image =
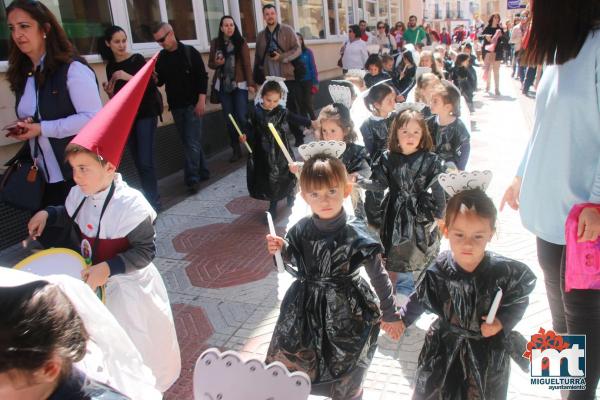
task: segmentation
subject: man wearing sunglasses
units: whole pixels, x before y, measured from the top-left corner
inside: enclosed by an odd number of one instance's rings
[[[201,145],[202,118],[204,114],[208,78],[204,63],[199,52],[195,48],[178,41],[171,25],[163,22],[155,27],[153,34],[154,39],[163,49],[160,53],[156,65],[157,85],[161,86],[165,83],[168,104],[183,144],[184,152],[184,180],[190,194],[198,192],[200,182],[209,179],[209,172],[207,168]]]

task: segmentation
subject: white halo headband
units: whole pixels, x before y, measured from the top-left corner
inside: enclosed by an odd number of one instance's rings
[[[301,156],[305,161],[317,154],[326,154],[338,158],[343,154],[346,148],[346,144],[344,142],[336,141],[316,141],[301,145],[298,149]]]
[[[352,105],[352,92],[350,87],[346,86],[331,84],[328,88],[330,95],[332,99],[333,103],[339,103],[345,105],[349,110]]]
[[[285,108],[286,106],[288,93],[288,89],[283,78],[275,76],[266,76],[265,81],[260,87],[254,100],[254,105],[262,104],[263,100],[262,99],[262,91],[264,86],[267,82],[274,81],[278,83],[282,90],[282,96],[278,104]]]
[[[466,190],[477,189],[484,191],[488,188],[492,178],[492,172],[488,170],[483,171],[476,171],[468,172],[464,171],[456,173],[443,173],[439,175],[438,180],[443,189],[451,196]]]
[[[366,76],[367,72],[366,70],[362,69],[350,69],[346,72],[345,77],[352,77],[350,76],[358,77],[362,79]]]

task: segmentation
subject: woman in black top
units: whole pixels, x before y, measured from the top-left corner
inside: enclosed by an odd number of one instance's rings
[[[150,80],[137,114],[128,142],[129,148],[139,173],[143,192],[148,201],[157,211],[161,209],[161,205],[158,190],[154,159],[154,137],[157,126],[157,117],[162,114],[162,103],[160,95],[154,81]],[[132,54],[127,51],[127,36],[123,29],[117,26],[110,26],[105,32],[99,43],[100,54],[107,63],[106,68],[107,82],[103,83],[104,92],[111,98],[143,67],[146,61],[143,56],[137,53]]]
[[[490,92],[491,77],[490,75],[493,70],[495,88],[496,97],[500,95],[499,86],[499,71],[501,62],[503,57],[503,53],[507,43],[506,39],[504,35],[504,31],[500,25],[500,14],[492,14],[489,20],[488,25],[483,31],[480,37],[483,40],[482,53],[484,61],[484,79],[486,82],[486,92]],[[498,30],[500,30],[500,34],[495,38],[494,36]]]

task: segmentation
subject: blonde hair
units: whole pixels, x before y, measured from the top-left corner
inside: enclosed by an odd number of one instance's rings
[[[323,121],[334,121],[341,128],[344,133],[344,142],[349,143],[354,143],[357,139],[357,135],[354,129],[354,125],[348,109],[343,104],[335,103],[325,106],[320,112],[317,120],[320,126]],[[320,127],[315,133],[315,136],[320,140],[324,140],[321,129]]]
[[[64,161],[68,161],[71,156],[78,154],[86,154],[88,155],[100,163],[100,165],[104,167],[107,163],[107,161],[103,159],[100,155],[91,151],[84,147],[77,144],[69,143],[66,148],[64,155]]]
[[[423,96],[423,92],[427,87],[440,84],[441,81],[439,77],[433,73],[423,73],[417,80],[415,92],[415,99],[418,101],[423,102],[426,100]]]

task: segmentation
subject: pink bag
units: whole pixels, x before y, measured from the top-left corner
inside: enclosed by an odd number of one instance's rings
[[[573,206],[567,218],[566,225],[566,260],[565,283],[565,291],[568,292],[572,289],[591,289],[600,290],[600,237],[595,241],[577,242],[577,233],[579,216],[583,209],[589,207],[593,207],[600,210],[600,204],[585,203]]]

